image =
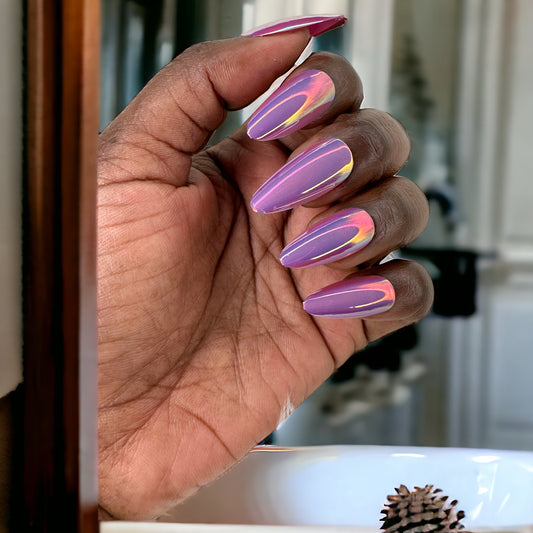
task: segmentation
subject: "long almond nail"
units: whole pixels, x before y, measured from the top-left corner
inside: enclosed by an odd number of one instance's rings
[[[350,255],[366,246],[374,236],[374,224],[372,218],[365,210],[354,208],[349,208],[338,212],[314,225],[284,248],[280,257],[281,263],[287,267],[296,268],[329,263]]]
[[[293,18],[287,18],[266,24],[253,29],[243,34],[243,36],[265,36],[307,28],[312,37],[320,35],[328,31],[344,25],[347,19],[344,15],[313,15],[311,16],[304,16]]]
[[[250,138],[263,141],[276,139],[289,134],[309,124],[320,117],[329,107],[335,96],[335,89],[333,81],[325,72],[313,69],[304,71],[286,82],[279,88],[257,109],[248,122],[247,130]]]
[[[386,279],[379,276],[367,276],[347,279],[324,288],[308,297],[303,303],[304,309],[310,314],[323,317],[340,318],[365,317],[384,312],[391,308],[395,300],[395,293],[392,284]]]
[[[307,202],[324,194],[337,186],[348,177],[353,167],[353,158],[349,147],[342,141],[338,139],[329,139],[318,144],[300,154],[286,164],[260,187],[252,197],[251,204],[253,210],[260,213],[273,213],[287,210]]]

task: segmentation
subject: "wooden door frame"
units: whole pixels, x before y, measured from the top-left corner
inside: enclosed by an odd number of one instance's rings
[[[18,530],[39,531],[76,531],[91,533],[98,531],[97,506],[97,351],[96,324],[96,147],[98,130],[99,36],[99,0],[25,0],[25,114],[23,246],[24,352],[24,417],[22,463],[24,485]]]

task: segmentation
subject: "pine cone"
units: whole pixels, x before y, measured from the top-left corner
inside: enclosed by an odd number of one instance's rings
[[[434,489],[432,485],[427,485],[423,488],[417,487],[411,492],[404,484],[394,490],[398,493],[387,497],[389,503],[382,512],[386,516],[380,519],[383,523],[381,529],[389,533],[425,533],[432,532],[453,533],[465,529],[460,521],[465,515],[464,511],[456,511],[457,499],[447,503],[448,496],[443,496],[440,489]]]

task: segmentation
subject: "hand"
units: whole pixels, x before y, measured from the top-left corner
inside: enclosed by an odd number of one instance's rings
[[[101,134],[99,143],[98,268],[100,504],[112,515],[123,518],[152,518],[222,474],[267,435],[353,353],[367,343],[421,318],[432,302],[431,280],[418,264],[400,260],[377,264],[391,251],[411,241],[424,229],[429,212],[423,193],[407,179],[394,176],[408,158],[409,141],[402,127],[386,113],[360,108],[363,92],[358,77],[343,57],[316,52],[291,75],[291,80],[310,69],[326,73],[335,85],[335,97],[315,122],[270,141],[250,139],[244,126],[216,146],[202,150],[212,132],[223,122],[227,109],[240,109],[261,95],[277,77],[290,69],[310,38],[307,30],[266,37],[245,37],[193,46],[155,76],[120,116]],[[254,192],[288,161],[327,138],[340,140],[353,152],[354,168],[344,167],[344,182],[301,207],[273,214],[258,214],[249,207]],[[341,210],[356,208],[366,211],[374,222],[374,236],[368,230],[364,248],[329,265],[288,269],[279,262],[281,249],[313,224]],[[389,301],[381,302],[380,314],[339,319],[310,315],[302,308],[302,300],[318,289],[346,278],[387,284]],[[320,300],[309,311],[322,313]]]

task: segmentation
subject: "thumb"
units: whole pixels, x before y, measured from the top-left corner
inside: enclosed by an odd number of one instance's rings
[[[227,111],[245,107],[263,93],[275,79],[291,68],[310,39],[307,29],[265,37],[242,37],[226,40],[200,43],[189,48],[158,73],[115,120],[101,133],[99,141],[99,183],[149,179],[180,186],[186,182],[191,164],[190,155],[200,150],[207,142],[211,134],[224,121]]]

